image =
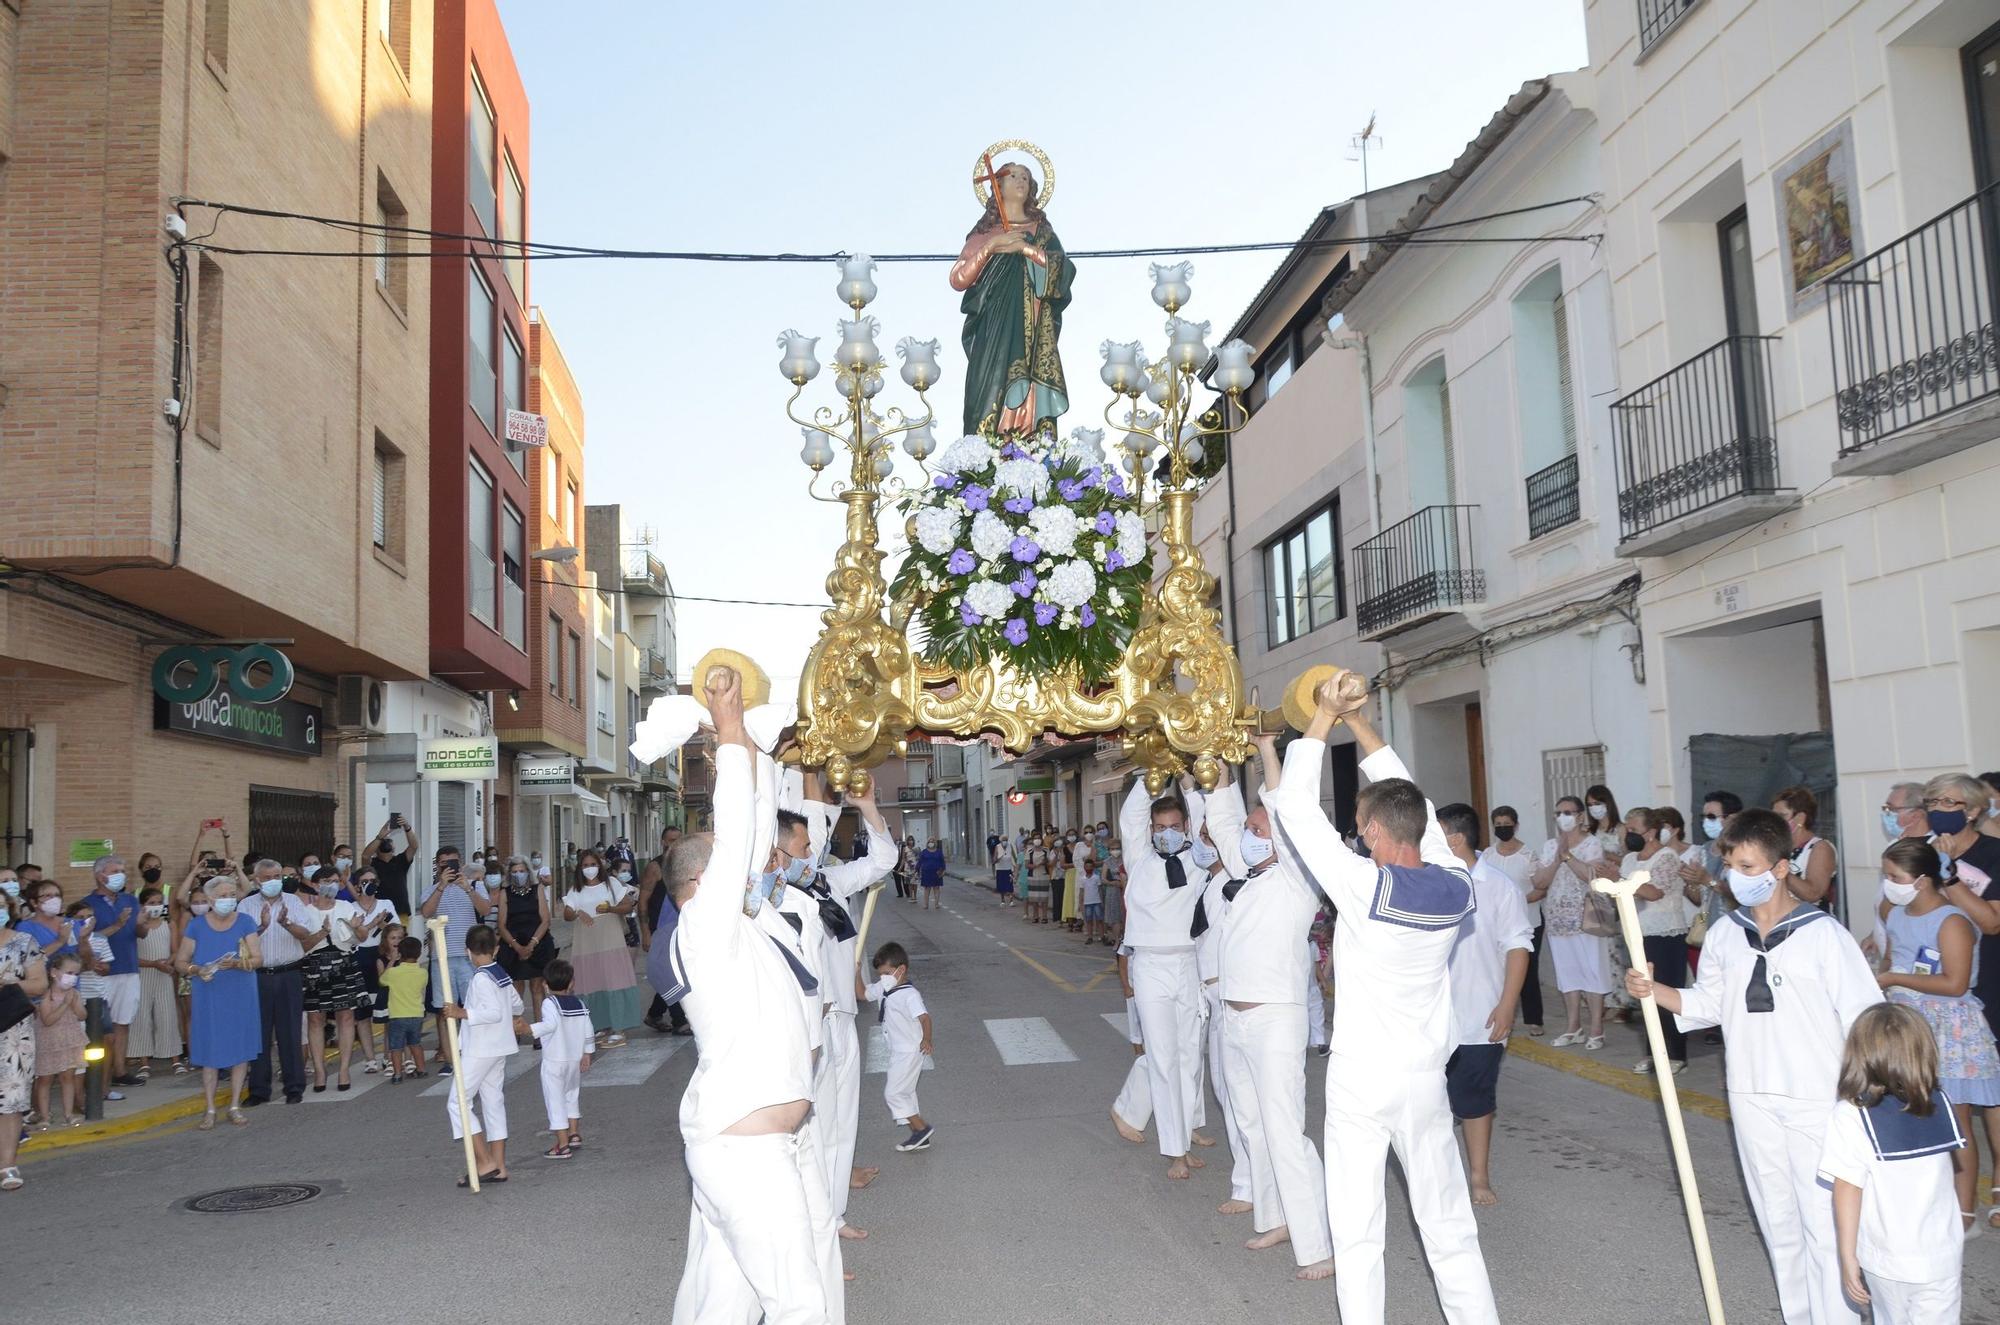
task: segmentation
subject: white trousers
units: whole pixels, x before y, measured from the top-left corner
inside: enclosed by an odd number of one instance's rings
[[[1204,986],[1206,1053],[1208,1077],[1222,1115],[1231,1155],[1231,1199],[1254,1203],[1251,1167],[1245,1142],[1235,1115],[1225,1065],[1227,1027],[1219,984]]]
[[[912,1116],[920,1113],[917,1088],[923,1064],[923,1057],[918,1051],[891,1052],[885,1078],[884,1093],[885,1104],[898,1124],[907,1124]]]
[[[1818,1182],[1819,1163],[1832,1102],[1806,1101],[1765,1094],[1733,1091],[1728,1095],[1733,1128],[1750,1201],[1772,1265],[1783,1319],[1789,1325],[1854,1325],[1860,1313],[1847,1302],[1842,1286],[1831,1199]]]
[[[858,1124],[861,1058],[855,1024],[855,1014],[835,1008],[826,1015],[825,1051],[814,1089],[814,1111],[820,1122],[820,1141],[827,1180],[829,1199],[837,1224],[845,1222]]]
[[[580,1082],[580,1060],[553,1060],[544,1055],[540,1070],[541,1086],[551,1132],[564,1131],[573,1119],[580,1120],[579,1092]]]
[[[1143,1132],[1151,1122],[1153,1109],[1149,1066],[1143,1053],[1134,1057],[1125,1082],[1112,1106],[1116,1115],[1136,1131]]]
[[[1305,1133],[1306,1097],[1301,1041],[1305,1033],[1306,1010],[1302,1005],[1273,1003],[1245,1009],[1224,1006],[1225,1072],[1229,1082],[1231,1108],[1250,1162],[1254,1228],[1261,1233],[1286,1225],[1297,1264],[1304,1267],[1327,1259],[1333,1252],[1327,1217],[1326,1171]]]
[[[506,1055],[466,1055],[462,1054],[456,1067],[469,1105],[477,1097],[478,1114],[469,1122],[473,1133],[483,1133],[489,1141],[504,1141],[508,1135],[504,1090]],[[465,1128],[458,1102],[458,1090],[455,1086],[445,1094],[454,1141],[463,1137]]]
[[[815,1229],[832,1222],[816,1157],[803,1133],[750,1136],[723,1135],[684,1147],[693,1191],[686,1262],[674,1305],[673,1325],[829,1325],[836,1319],[828,1303],[841,1301],[837,1242],[831,1280],[836,1295],[830,1300],[823,1250]]]
[[[1866,1283],[1873,1303],[1874,1325],[1957,1325],[1961,1318],[1961,1275],[1920,1283],[1890,1280],[1866,1272]]]
[[[1316,1049],[1328,1043],[1325,1000],[1316,976],[1309,974],[1307,985],[1307,1000],[1305,1011],[1307,1039],[1306,1043],[1308,1048]]]
[[[1186,1156],[1199,1092],[1202,1063],[1200,993],[1193,947],[1185,949],[1141,949],[1132,955],[1130,967],[1146,1052],[1160,1155],[1171,1157]]]
[[[1411,1205],[1446,1320],[1452,1325],[1498,1325],[1499,1317],[1483,1258],[1441,1070],[1399,1074],[1336,1053],[1328,1062],[1324,1142],[1327,1201],[1336,1271],[1336,1291],[1341,1325],[1381,1325],[1385,1318],[1385,1175],[1387,1152],[1393,1149],[1404,1172]]]

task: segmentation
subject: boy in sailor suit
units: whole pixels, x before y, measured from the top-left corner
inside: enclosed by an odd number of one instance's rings
[[[478,1116],[468,1121],[461,1117],[456,1090],[447,1093],[447,1109],[455,1140],[462,1138],[469,1124],[481,1183],[507,1181],[504,1146],[508,1132],[504,1096],[505,1059],[517,1051],[516,1032],[527,1029],[520,1019],[524,1007],[510,977],[496,964],[497,938],[491,926],[475,925],[468,930],[463,942],[474,973],[465,990],[457,991],[462,1001],[440,1009],[443,1016],[461,1022],[459,1067],[466,1097],[478,1096]]]
[[[1281,781],[1263,796],[1285,843],[1338,911],[1333,957],[1343,991],[1335,1004],[1327,1072],[1324,1159],[1339,1312],[1343,1325],[1382,1325],[1385,1311],[1385,1168],[1389,1148],[1398,1154],[1444,1316],[1451,1325],[1499,1325],[1447,1101],[1444,1066],[1453,1046],[1448,962],[1461,922],[1472,910],[1472,883],[1464,866],[1450,850],[1429,802],[1360,713],[1368,694],[1358,675],[1343,672],[1320,687],[1314,720],[1287,752]],[[1327,736],[1336,722],[1347,721],[1364,756],[1359,769],[1371,779],[1356,805],[1359,835],[1371,855],[1365,860],[1348,849],[1322,809],[1320,794]]]
[[[591,1063],[592,1032],[589,1011],[581,998],[570,993],[574,974],[570,962],[559,958],[550,962],[544,975],[550,992],[541,1004],[540,1019],[529,1028],[541,1045],[541,1083],[554,1144],[543,1157],[556,1160],[571,1158],[572,1148],[581,1144],[579,1101],[580,1075]]]
[[[1710,926],[1695,984],[1685,990],[1653,983],[1647,973],[1628,971],[1625,985],[1635,998],[1652,993],[1662,1011],[1674,1013],[1683,1032],[1720,1026],[1727,1046],[1725,1069],[1732,1125],[1751,1203],[1773,1267],[1783,1319],[1790,1325],[1851,1325],[1859,1316],[1844,1298],[1831,1198],[1817,1182],[1828,1121],[1837,1101],[1843,1046],[1857,1016],[1883,999],[1875,977],[1854,938],[1837,919],[1791,892],[1790,831],[1784,819],[1767,810],[1746,810],[1733,818],[1716,842],[1738,907]]]
[[[890,942],[877,949],[872,962],[879,980],[860,991],[867,1001],[881,1003],[877,1013],[884,1027],[889,1049],[889,1062],[885,1080],[885,1102],[896,1122],[910,1126],[910,1133],[896,1148],[904,1152],[929,1148],[935,1130],[920,1114],[916,1090],[924,1062],[932,1050],[932,1023],[925,1003],[909,976],[907,953],[900,944]]]

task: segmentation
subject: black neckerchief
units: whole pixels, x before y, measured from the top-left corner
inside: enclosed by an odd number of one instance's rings
[[[804,889],[816,901],[823,925],[837,942],[844,942],[857,937],[858,932],[846,907],[831,895],[830,886],[821,875],[815,875]]]
[[[899,982],[896,986],[884,992],[878,1006],[878,1025],[884,1021],[889,997],[903,990],[916,988],[913,982]]]
[[[1180,852],[1169,854],[1156,852],[1165,864],[1169,890],[1180,889],[1189,883],[1184,863],[1180,858]],[[1185,845],[1182,850],[1186,851]]]
[[[1190,935],[1191,939],[1198,939],[1207,931],[1211,923],[1206,911],[1206,882],[1203,891],[1198,898],[1192,922]],[[1223,885],[1224,901],[1233,900],[1235,889],[1241,887],[1241,881],[1226,880]]]
[[[1792,911],[1774,925],[1768,935],[1761,935],[1747,907],[1725,913],[1742,928],[1746,942],[1757,955],[1745,993],[1745,1007],[1749,1013],[1771,1013],[1775,1008],[1774,994],[1768,979],[1766,955],[1806,924],[1814,920],[1831,919],[1830,915],[1809,903],[1801,902]]]

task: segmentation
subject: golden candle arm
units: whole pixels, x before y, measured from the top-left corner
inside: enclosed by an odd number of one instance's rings
[[[1642,1012],[1651,1051],[1655,1079],[1660,1090],[1670,1140],[1682,1190],[1710,1325],[1725,1325],[1719,1287],[1671,1063],[1668,1058],[1657,1003],[1650,994],[1642,1002]],[[1650,882],[1650,872],[1642,870],[1628,878],[1594,881],[1594,890],[1614,898],[1627,948],[1636,962],[1643,962],[1644,947],[1634,894],[1637,887]]]
[[[456,1019],[445,1017],[444,1022],[451,1052],[453,1085],[458,1107],[469,1188],[475,1194],[481,1190],[472,1135],[471,1116],[464,1084],[464,1064],[459,1049],[458,1023]],[[441,1007],[457,1001],[451,982],[449,959],[435,962],[440,984],[439,996]],[[447,932],[447,919],[433,916],[427,921],[432,953],[444,954]]]

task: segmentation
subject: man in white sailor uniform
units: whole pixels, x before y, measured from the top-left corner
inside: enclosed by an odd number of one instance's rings
[[[1305,1081],[1302,1048],[1307,1040],[1306,1014],[1311,970],[1303,955],[1303,943],[1321,901],[1287,850],[1276,844],[1265,805],[1246,815],[1240,788],[1232,784],[1208,799],[1207,830],[1227,860],[1233,858],[1242,868],[1232,894],[1221,954],[1222,1036],[1230,1105],[1250,1159],[1254,1236],[1245,1245],[1254,1251],[1290,1240],[1300,1279],[1324,1279],[1334,1272],[1333,1249],[1327,1221],[1326,1173],[1305,1131]],[[1267,796],[1280,771],[1274,736],[1257,738]]]
[[[767,852],[773,825],[760,832],[754,746],[744,726],[741,681],[733,669],[715,666],[703,679],[716,736],[713,833],[684,837],[669,856],[665,873],[679,914],[666,957],[676,983],[663,993],[682,1002],[697,1036],[698,1059],[680,1108],[680,1125],[693,1192],[687,1260],[674,1307],[674,1325],[825,1325],[834,1317],[815,1228],[830,1221],[823,1173],[812,1161],[800,1133],[811,1109],[811,1054],[801,994],[818,986],[812,971],[745,912],[748,881],[761,835]],[[836,1262],[831,1291],[841,1291]]]
[[[1321,686],[1312,722],[1287,752],[1281,781],[1263,797],[1285,842],[1338,911],[1333,960],[1340,984],[1328,1058],[1324,1155],[1338,1306],[1343,1325],[1382,1325],[1385,1311],[1385,1166],[1391,1147],[1399,1159],[1444,1316],[1451,1325],[1497,1325],[1498,1317],[1447,1102],[1444,1067],[1453,1046],[1448,962],[1461,922],[1472,910],[1471,877],[1449,848],[1430,804],[1360,713],[1367,691],[1350,672]],[[1357,817],[1368,860],[1349,850],[1321,807],[1321,785],[1328,733],[1341,720],[1349,722],[1362,755],[1361,770],[1372,782],[1358,797]]]
[[[1124,943],[1133,950],[1130,965],[1144,1042],[1160,1153],[1169,1159],[1168,1178],[1185,1179],[1204,1162],[1188,1154],[1199,1101],[1202,1047],[1199,986],[1192,929],[1195,907],[1202,894],[1202,873],[1189,858],[1188,845],[1200,823],[1190,821],[1190,806],[1177,796],[1151,798],[1142,778],[1137,779],[1120,812],[1120,833],[1127,846],[1126,923]]]
[[[1210,833],[1207,806],[1230,792],[1227,787],[1204,799],[1203,825],[1188,849],[1192,862],[1204,875],[1191,927],[1202,998],[1201,1009],[1205,1075],[1218,1104],[1231,1154],[1230,1199],[1218,1206],[1218,1214],[1246,1213],[1253,1209],[1252,1171],[1246,1146],[1231,1111],[1222,1050],[1224,1028],[1220,990],[1221,958],[1231,898],[1240,882],[1240,869],[1232,875],[1232,856],[1225,856]],[[1205,1116],[1206,1094],[1197,1094],[1197,1129]],[[1198,1147],[1214,1145],[1197,1130],[1191,1133],[1191,1142]]]

